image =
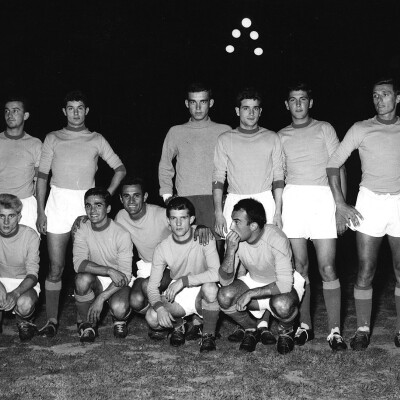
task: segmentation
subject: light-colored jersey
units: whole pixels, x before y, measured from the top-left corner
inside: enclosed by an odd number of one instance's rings
[[[98,168],[98,157],[100,157],[114,170],[123,166],[122,162],[102,135],[96,132],[91,132],[87,129],[80,131],[74,131],[63,128],[61,130],[49,133],[46,137],[43,145],[39,168],[39,177],[46,178],[51,168],[52,176],[50,184],[60,188],[76,190],[86,190],[95,186],[95,174]]]
[[[9,136],[5,131],[0,134],[0,193],[7,193],[12,194],[22,199],[30,197],[34,194],[34,184],[35,168],[38,168],[41,154],[42,142],[37,138],[31,136],[25,132],[20,136],[16,137]]]
[[[129,281],[131,280],[132,270],[133,245],[129,233],[121,226],[108,218],[107,224],[100,229],[94,228],[89,220],[81,224],[79,229],[75,233],[73,245],[73,262],[75,271],[80,273],[80,268],[85,265],[90,261],[103,266],[111,267],[126,275]]]
[[[360,185],[376,193],[387,194],[400,194],[400,120],[398,117],[395,123],[386,124],[375,116],[374,118],[355,123],[346,134],[343,140],[337,149],[330,158],[327,165],[327,171],[328,175],[339,175],[338,170],[348,158],[354,149],[358,149],[361,162],[362,176]]]
[[[216,247],[215,241],[209,241],[208,245],[203,246],[197,241],[193,240],[195,227],[192,226],[191,235],[185,242],[177,242],[172,234],[161,242],[156,248],[154,253],[151,273],[148,285],[148,294],[149,302],[153,307],[161,303],[161,296],[159,292],[159,287],[165,268],[169,266],[171,278],[175,280],[186,277],[189,287],[198,286],[210,282],[218,282],[219,257]]]
[[[262,233],[256,242],[250,244],[246,242],[241,242],[235,256],[235,271],[231,274],[227,274],[220,268],[220,281],[223,286],[230,284],[235,279],[236,270],[241,267],[248,271],[251,278],[255,281],[263,283],[266,285],[275,282],[281,293],[286,293],[291,291],[293,284],[293,277],[292,254],[289,240],[281,230],[274,225],[265,225]]]
[[[176,180],[175,185],[179,196],[187,196],[212,194],[211,180],[212,176],[214,151],[218,136],[222,133],[231,129],[229,125],[218,124],[208,119],[209,120],[199,122],[190,120],[186,124],[174,126],[170,129],[164,141],[159,167],[160,195],[169,194],[173,194],[173,187],[172,180],[175,174],[174,167],[172,161],[176,156]]]
[[[31,228],[27,226],[19,224],[15,233],[10,236],[5,236],[0,234],[0,278],[6,278],[23,279],[29,275],[38,279],[39,263],[39,250],[40,240],[38,234]]]
[[[284,177],[282,165],[282,151],[280,139],[275,132],[260,127],[257,132],[251,133],[245,133],[239,126],[239,128],[226,132],[219,136],[215,150],[214,158],[213,187],[222,187],[226,177],[228,181],[228,192],[236,194],[251,194],[264,192],[272,189],[273,182],[281,182],[281,187],[283,187],[283,181]]]
[[[141,259],[147,263],[151,263],[152,261],[154,251],[157,245],[171,234],[167,221],[165,208],[145,203],[145,213],[140,219],[132,219],[125,209],[120,210],[114,220],[121,225],[130,233],[131,239],[136,248]]]
[[[283,155],[283,167],[285,172],[286,184],[301,185],[311,185],[328,186],[328,179],[326,173],[326,168],[329,158],[339,145],[339,141],[333,126],[326,122],[310,119],[306,124],[296,125],[292,124],[282,129],[278,133],[282,143]]]

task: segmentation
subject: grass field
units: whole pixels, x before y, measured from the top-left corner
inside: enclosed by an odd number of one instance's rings
[[[217,351],[207,354],[200,354],[198,342],[188,342],[181,348],[171,348],[168,341],[153,342],[148,339],[146,325],[142,317],[136,316],[130,321],[128,337],[124,340],[113,339],[110,315],[105,316],[94,344],[80,344],[76,332],[74,300],[70,294],[65,297],[59,334],[53,339],[37,337],[27,344],[20,344],[13,316],[6,315],[3,322],[3,332],[0,336],[0,400],[40,399],[248,399],[400,399],[400,349],[395,348],[393,341],[395,329],[395,312],[393,296],[394,276],[386,272],[379,277],[375,292],[374,326],[370,347],[364,352],[348,351],[336,354],[332,353],[326,341],[326,316],[320,283],[316,282],[313,298],[316,337],[313,341],[285,356],[279,355],[274,347],[258,344],[255,352],[250,354],[239,353],[237,344],[228,342],[226,338],[233,328],[230,321],[223,319],[220,330],[222,337],[217,343]],[[351,278],[349,273],[343,292],[344,324],[344,335],[347,344],[356,327],[356,323]],[[40,326],[45,322],[45,313],[42,305],[35,322]],[[277,330],[274,323],[272,329]]]

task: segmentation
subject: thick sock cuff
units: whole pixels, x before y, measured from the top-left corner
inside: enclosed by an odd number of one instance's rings
[[[81,303],[85,302],[89,302],[93,300],[94,300],[95,296],[94,292],[92,290],[85,295],[79,295],[75,293],[74,295],[76,302],[81,302]]]
[[[354,298],[358,300],[370,300],[372,299],[373,291],[372,286],[362,288],[356,285],[354,287]]]
[[[203,310],[214,311],[220,311],[220,307],[218,301],[210,302],[206,302],[203,298],[202,300],[202,308]]]
[[[45,282],[45,290],[54,291],[60,291],[62,288],[62,282],[61,280],[56,282],[52,281],[50,281],[46,279]]]
[[[15,307],[13,311],[14,311],[16,315],[16,319],[29,320],[32,318],[35,311],[35,307],[33,307],[33,309],[29,315],[21,315],[18,311],[16,307]]]
[[[235,303],[234,305],[226,309],[221,309],[225,314],[230,315],[228,314],[233,314],[237,312],[236,305]]]
[[[341,287],[339,279],[335,279],[337,280],[327,282],[323,281],[322,282],[324,291],[325,290],[330,290],[339,289]]]

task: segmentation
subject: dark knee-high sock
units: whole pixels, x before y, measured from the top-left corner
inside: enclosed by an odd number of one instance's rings
[[[370,325],[372,306],[372,302],[373,290],[371,286],[365,288],[359,287],[356,284],[354,287],[354,294],[356,310],[357,320],[357,328],[366,328],[370,329]]]
[[[304,295],[300,305],[300,323],[303,324],[307,324],[309,330],[312,326],[311,320],[310,307],[310,282],[308,276],[304,278],[306,282]]]
[[[233,307],[223,310],[224,313],[230,317],[239,325],[243,328],[246,329],[256,329],[257,327],[257,321],[256,319],[251,317],[248,311],[238,311],[236,310],[236,306],[233,306]]]
[[[85,295],[79,295],[75,293],[75,301],[77,309],[77,323],[87,322],[87,318],[89,309],[95,298],[95,295],[93,291],[91,291]]]
[[[341,300],[341,288],[339,279],[328,282],[323,281],[323,293],[328,319],[328,328],[331,332],[332,329],[338,328],[340,333],[340,322]]]
[[[202,303],[203,325],[203,334],[211,334],[215,335],[216,327],[218,322],[220,309],[218,301],[213,302],[209,303],[202,299]]]
[[[62,280],[56,282],[50,281],[46,279],[45,284],[46,303],[46,307],[47,319],[55,323],[58,323],[58,318],[59,302],[60,294],[62,286]]]
[[[400,330],[400,284],[398,283],[396,283],[395,292],[395,301],[397,316],[396,328],[396,332],[399,332]]]

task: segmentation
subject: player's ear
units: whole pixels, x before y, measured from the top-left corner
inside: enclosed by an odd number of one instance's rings
[[[20,213],[19,211],[18,215],[17,219],[18,217],[18,223],[19,223],[22,217],[21,211]]]
[[[289,106],[288,101],[285,101],[285,105],[287,110],[290,110]]]
[[[188,100],[185,100],[185,104],[187,108],[189,108],[189,104]]]
[[[25,121],[29,118],[30,114],[29,112],[25,112],[24,115],[24,121]]]
[[[259,109],[259,116],[261,116],[262,110],[261,106]]]
[[[108,205],[107,208],[107,215],[111,210],[111,205]]]
[[[193,223],[195,219],[195,216],[191,216],[190,219],[190,224],[194,224]]]
[[[311,109],[313,105],[313,99],[310,99],[309,104],[309,108]]]
[[[259,225],[255,222],[251,222],[250,225],[251,232],[252,231],[256,231],[258,229]]]
[[[63,113],[66,117],[67,115],[67,113],[65,108],[62,108]]]
[[[237,116],[240,116],[240,111],[239,107],[235,107],[236,112]]]
[[[210,99],[209,102],[209,108],[213,107],[214,103],[214,99]]]
[[[148,193],[146,191],[143,197],[143,200],[145,203],[148,197]]]
[[[86,107],[85,110],[85,114],[86,116],[89,112],[89,107]]]

